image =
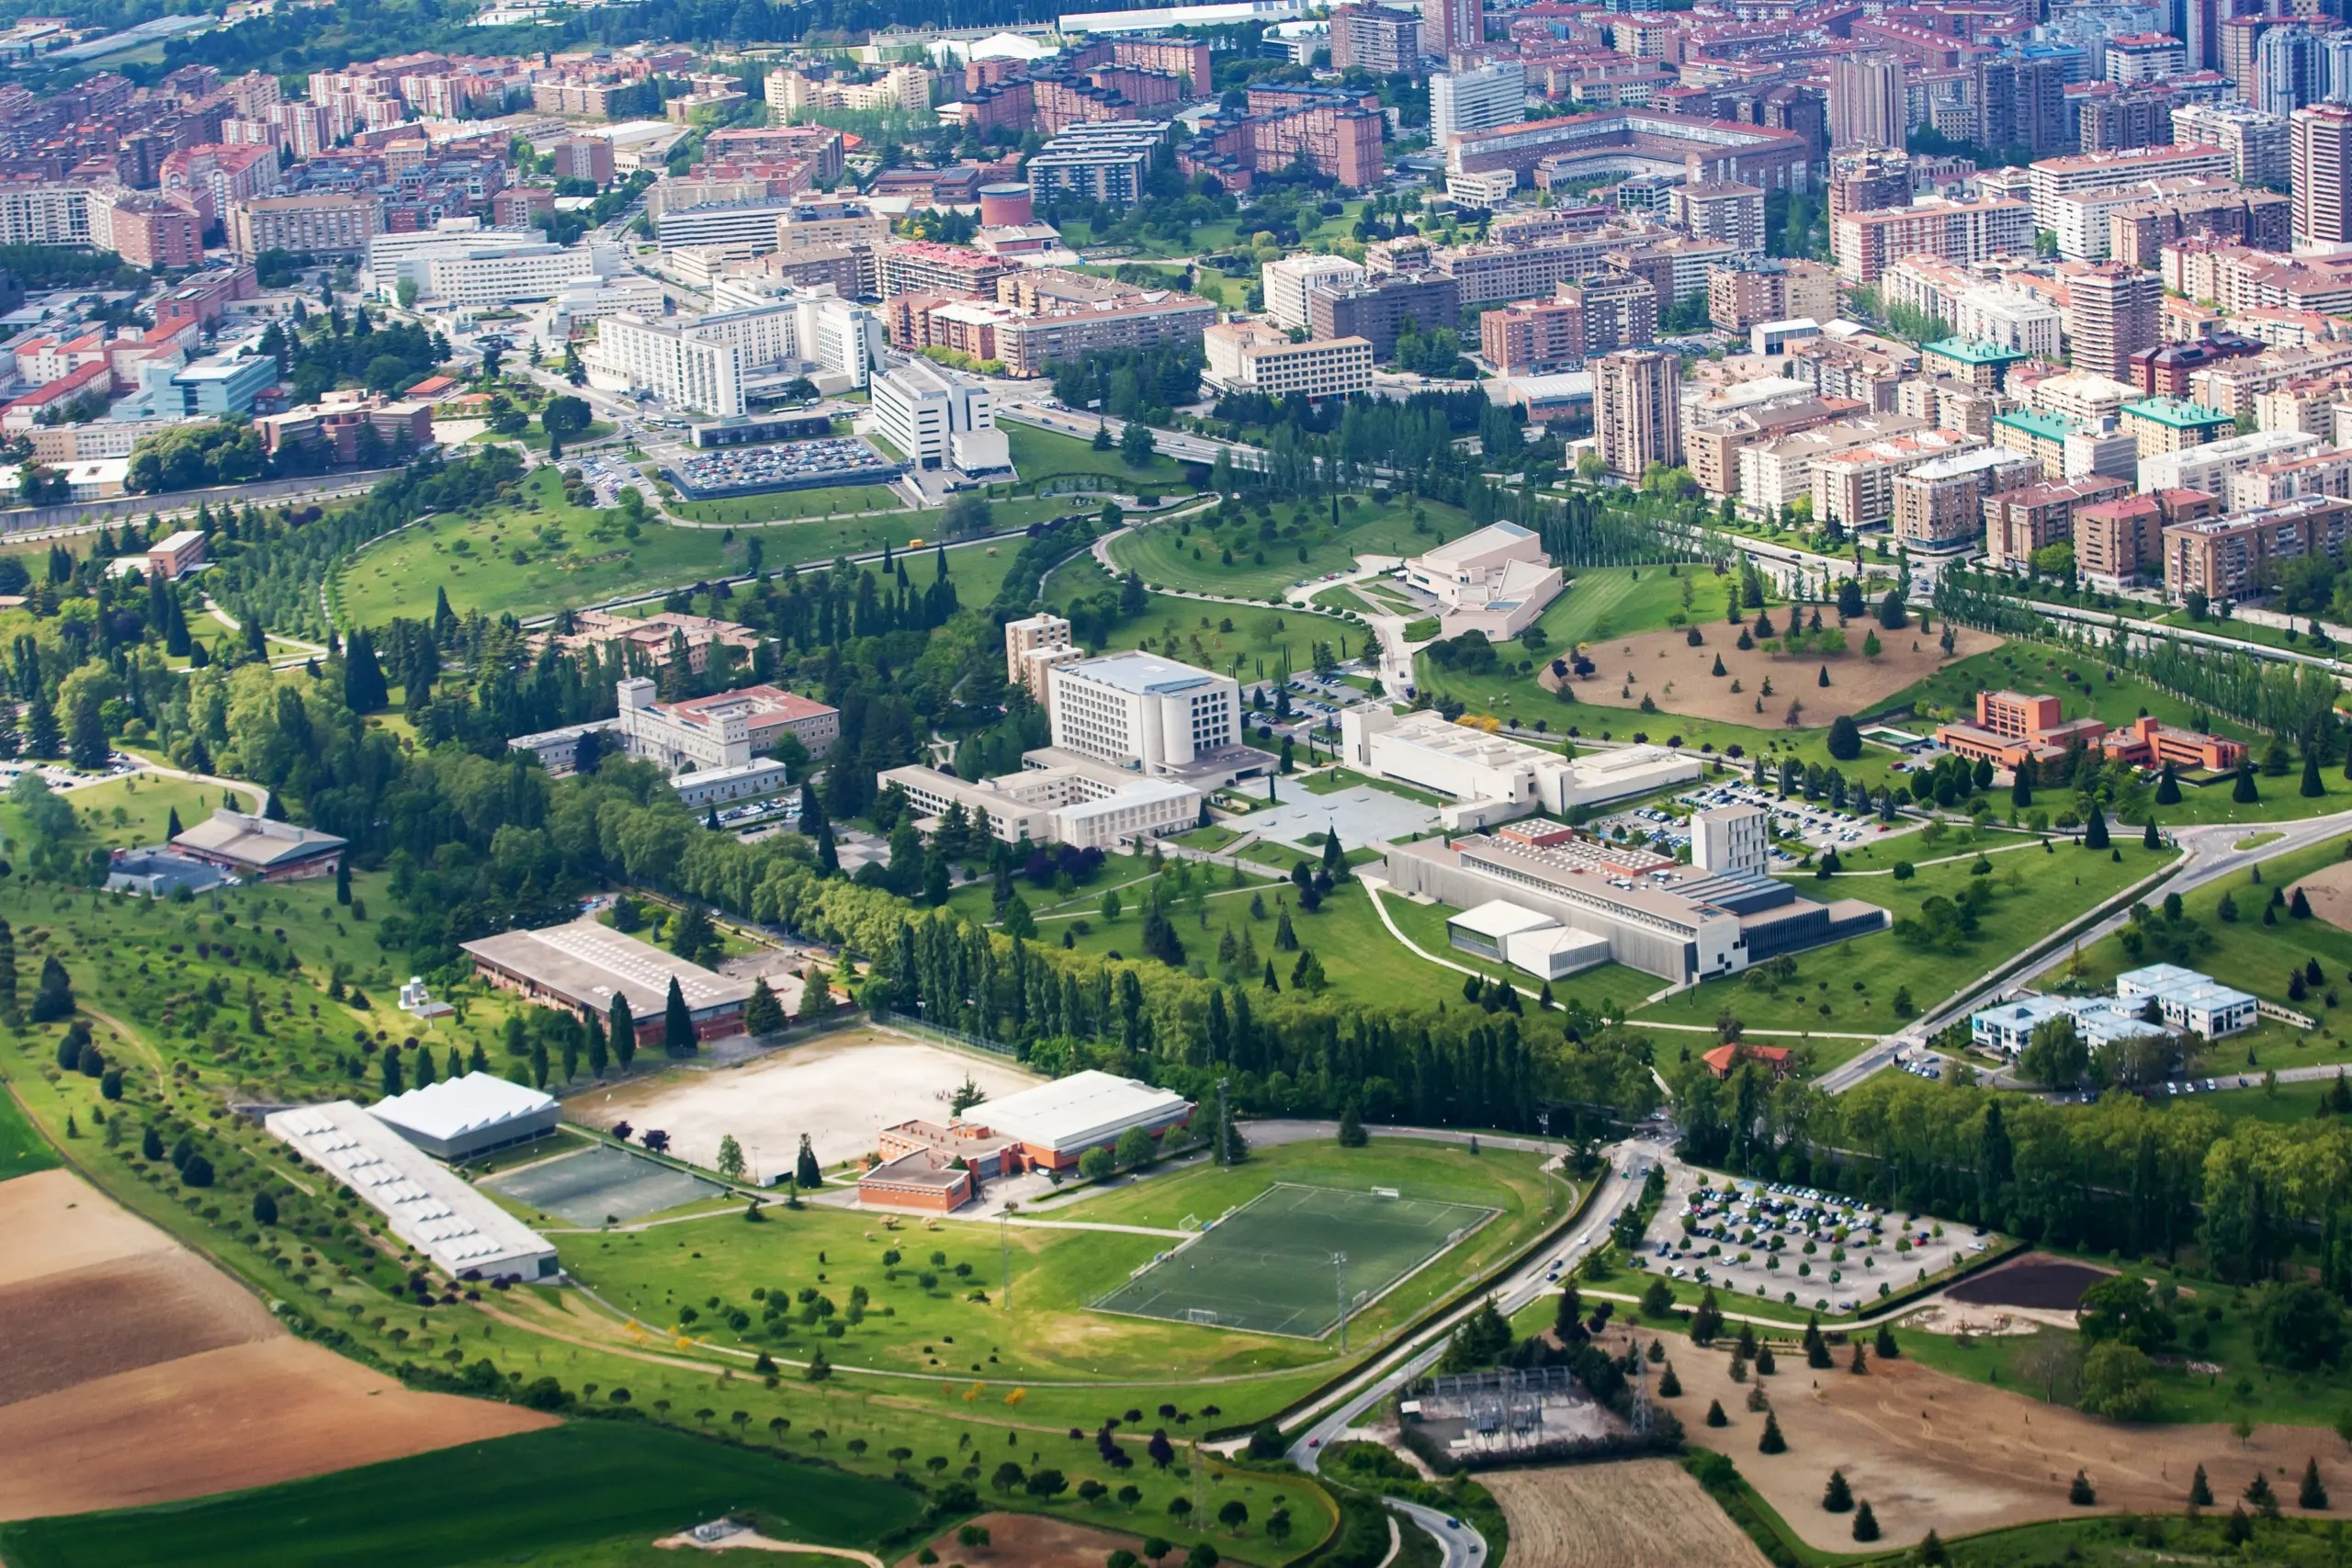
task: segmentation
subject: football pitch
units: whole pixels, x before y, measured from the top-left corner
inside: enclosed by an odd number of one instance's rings
[[[1360,1312],[1499,1211],[1476,1205],[1391,1195],[1384,1189],[1358,1190],[1281,1183],[1204,1230],[1198,1238],[1155,1260],[1094,1304],[1096,1310],[1291,1337],[1319,1338],[1338,1325],[1342,1267],[1351,1314]]]

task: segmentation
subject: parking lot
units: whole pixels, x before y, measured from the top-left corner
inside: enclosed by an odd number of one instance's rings
[[[777,446],[729,448],[685,459],[673,467],[671,473],[682,490],[695,497],[870,482],[887,482],[901,469],[860,437],[823,437]]]
[[[1995,1240],[1985,1231],[1913,1213],[1892,1212],[1807,1188],[1739,1180],[1703,1172],[1684,1171],[1677,1179],[1644,1238],[1642,1264],[1673,1278],[1712,1285],[1723,1295],[1769,1299],[1822,1313],[1852,1314],[1888,1293],[1981,1255]]]
[[[1760,789],[1747,782],[1728,781],[1684,793],[1679,799],[1693,808],[1736,805],[1755,805],[1770,812],[1776,839],[1773,858],[1776,865],[1793,866],[1799,858],[1776,841],[1783,835],[1794,835],[1814,852],[1836,848],[1843,851],[1913,830],[1920,824],[1906,818],[1891,825],[1881,823],[1872,812],[1835,808],[1826,800],[1811,801],[1793,795],[1783,801],[1773,789]]]

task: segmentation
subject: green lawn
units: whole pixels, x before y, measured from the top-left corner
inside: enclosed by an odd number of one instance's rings
[[[61,796],[73,806],[85,830],[108,848],[133,848],[164,842],[172,812],[176,811],[185,829],[207,819],[223,802],[224,791],[218,787],[153,775],[135,774],[72,791]],[[251,810],[260,796],[256,789],[241,793],[240,807]],[[18,815],[12,809],[0,808],[0,820],[15,824]]]
[[[548,447],[548,435],[536,420],[521,435],[505,435],[485,430],[469,438],[469,444],[483,446],[501,443],[520,446],[538,453],[545,453]],[[616,432],[618,426],[611,421],[592,420],[590,425],[569,444],[567,451],[610,438]]]
[[[1103,481],[1098,488],[1119,492],[1134,492],[1140,486],[1156,486],[1163,491],[1183,489],[1183,465],[1157,452],[1141,467],[1128,465],[1115,449],[1098,453],[1089,441],[1019,423],[1006,422],[1000,426],[1007,437],[1013,466],[1023,485],[1034,487],[1045,480],[1086,478]]]
[[[799,1464],[646,1424],[586,1421],[270,1487],[159,1507],[19,1522],[0,1528],[0,1546],[20,1568],[143,1568],[168,1562],[181,1568],[239,1567],[265,1560],[282,1568],[360,1562],[506,1563],[526,1549],[533,1561],[582,1562],[589,1547],[640,1542],[729,1512],[752,1513],[775,1538],[865,1548],[921,1517],[918,1496],[886,1481]]]
[[[1327,642],[1344,658],[1363,652],[1371,635],[1324,616],[1295,609],[1224,604],[1152,592],[1141,615],[1117,622],[1092,651],[1104,652],[1144,647],[1250,682],[1275,678],[1286,655],[1294,671],[1311,667],[1315,642]],[[1064,613],[1072,601],[1116,590],[1116,583],[1089,557],[1069,561],[1054,573],[1047,585],[1046,601]]]
[[[1883,1033],[1899,1027],[1898,992],[1908,990],[1913,1013],[1928,1011],[2000,963],[2177,858],[2173,851],[2146,852],[2135,841],[2116,840],[2120,859],[2059,843],[2047,857],[2034,851],[1989,856],[1994,906],[1980,918],[1980,933],[1957,949],[1910,945],[1889,931],[1793,955],[1794,976],[1777,980],[1770,966],[1758,965],[1741,977],[1702,984],[1640,1014],[1638,1019],[1710,1024],[1725,1010],[1751,1028]],[[1888,908],[1897,919],[1917,915],[1928,897],[1951,897],[1973,879],[1971,860],[1922,868],[1907,882],[1887,876],[1794,879],[1802,897],[1856,897]],[[1861,1048],[1862,1041],[1820,1041],[1814,1045],[1816,1069],[1831,1066]]]
[[[1442,905],[1422,904],[1385,893],[1381,903],[1396,928],[1422,950],[1499,981],[1532,991],[1543,984],[1525,971],[1453,948],[1445,924],[1458,911]],[[1665,980],[1612,962],[1551,984],[1555,1000],[1564,1007],[1575,1000],[1592,1012],[1631,1010],[1668,983]],[[1453,1000],[1461,1000],[1464,976],[1455,974],[1452,981]],[[1408,953],[1403,960],[1419,964]]]
[[[902,498],[886,485],[864,484],[671,502],[667,510],[692,521],[742,525],[786,520],[806,520],[872,511],[907,511]]]
[[[1219,533],[1200,517],[1138,528],[1111,546],[1114,560],[1157,587],[1278,603],[1283,590],[1301,580],[1353,569],[1361,555],[1413,556],[1469,530],[1468,519],[1458,509],[1435,502],[1373,504],[1365,501],[1350,512],[1343,503],[1336,529],[1328,508],[1274,509],[1270,523],[1250,515],[1241,525]],[[1416,532],[1410,513],[1416,503],[1425,514],[1428,532]]]
[[[2290,901],[2297,879],[2345,860],[2346,843],[2331,841],[2261,863],[2259,885],[2248,874],[2207,886],[2184,896],[2182,923],[2176,927],[2157,916],[2142,935],[2140,956],[2132,955],[2122,933],[2108,937],[2054,965],[2041,978],[2050,985],[2072,982],[2092,989],[2110,990],[2116,974],[2146,963],[2171,962],[2226,978],[2227,983],[2321,1019],[2321,1028],[2311,1032],[2271,1022],[2247,1037],[2218,1042],[2209,1060],[2215,1070],[2308,1065],[2333,1060],[2352,1051],[2352,1015],[2343,1010],[2342,996],[2352,987],[2352,935],[2317,918],[2294,919],[2289,906],[2277,909],[2274,924],[2264,924],[2263,915],[2273,892]],[[2290,971],[2316,959],[2324,981],[2299,1000],[2290,997]],[[2233,903],[2237,919],[2225,922],[2219,914],[2224,897]],[[2245,1062],[2247,1048],[2255,1050],[2254,1063]]]
[[[51,1149],[26,1119],[4,1087],[0,1087],[0,1181],[53,1168],[60,1163]]]

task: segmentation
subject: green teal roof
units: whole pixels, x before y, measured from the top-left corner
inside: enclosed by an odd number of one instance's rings
[[[2007,349],[1987,341],[1951,338],[1926,344],[1924,351],[1940,357],[1977,365],[2003,365],[2018,362],[2029,357],[2026,354]]]
[[[2007,425],[2041,439],[2062,443],[2066,435],[2075,432],[2078,427],[2075,423],[2062,416],[2038,412],[2018,411],[1995,416],[1995,425]]]
[[[2172,397],[2154,397],[2124,405],[2122,412],[2177,428],[2235,425],[2234,416],[2217,409]]]

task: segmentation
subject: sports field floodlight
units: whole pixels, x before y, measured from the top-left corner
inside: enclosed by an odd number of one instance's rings
[[[1349,1259],[1345,1252],[1334,1252],[1331,1258],[1335,1272],[1335,1285],[1339,1313],[1340,1349],[1343,1355],[1348,1349],[1347,1332],[1348,1296],[1346,1287],[1345,1267]]]

